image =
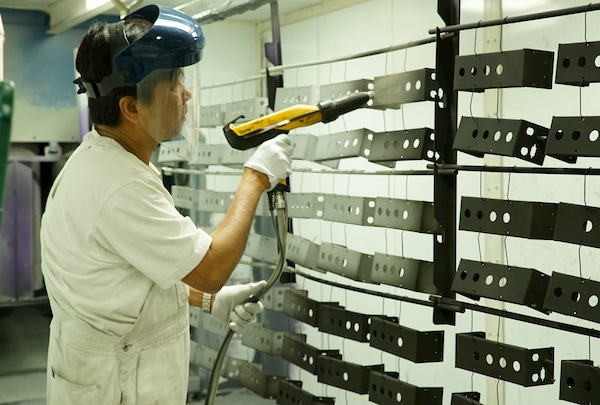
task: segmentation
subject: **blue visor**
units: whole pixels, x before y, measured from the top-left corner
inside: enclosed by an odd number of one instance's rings
[[[138,18],[143,19],[153,24],[150,30],[143,36],[131,44],[127,43],[122,30],[123,21],[109,25],[113,63],[113,69],[110,75],[103,78],[100,83],[91,83],[80,80],[89,97],[94,98],[105,96],[115,88],[119,87],[136,85],[155,69],[174,69],[194,64],[200,61],[202,57],[202,51],[205,45],[205,38],[199,25],[194,19],[187,15],[171,8],[158,5],[148,5],[129,14],[123,19]]]

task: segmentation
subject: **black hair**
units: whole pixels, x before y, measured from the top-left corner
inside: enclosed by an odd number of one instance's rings
[[[112,61],[110,37],[107,22],[96,22],[89,29],[80,43],[76,58],[76,68],[83,80],[94,83],[98,83],[112,72]],[[129,96],[137,98],[136,86],[126,86],[116,88],[103,97],[93,98],[88,98],[88,104],[91,123],[113,127],[119,125],[120,117],[119,101],[122,97]],[[133,43],[151,29],[151,23],[143,19],[131,18],[124,21],[124,33],[129,43]]]

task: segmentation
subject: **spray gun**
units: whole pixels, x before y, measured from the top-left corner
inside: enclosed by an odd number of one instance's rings
[[[365,106],[373,96],[373,92],[356,92],[337,99],[324,100],[316,105],[296,105],[239,125],[233,125],[244,116],[238,117],[223,128],[226,139],[234,149],[245,150],[256,146],[283,133],[287,133],[293,129],[308,126],[320,122],[327,123],[335,120],[341,115]],[[279,257],[275,270],[262,290],[248,300],[252,302],[258,302],[270,289],[277,282],[283,271],[286,258],[287,215],[286,192],[290,191],[289,183],[286,179],[280,183],[272,190],[268,192],[269,206],[273,220],[277,238]],[[212,405],[215,399],[218,383],[228,347],[233,336],[233,332],[230,328],[223,341],[213,367],[208,388],[205,404]]]

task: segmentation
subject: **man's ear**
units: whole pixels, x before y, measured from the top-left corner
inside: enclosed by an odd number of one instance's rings
[[[119,102],[119,106],[122,116],[128,121],[132,123],[139,123],[139,119],[137,105],[137,101],[134,97],[130,96],[125,96],[120,98]]]

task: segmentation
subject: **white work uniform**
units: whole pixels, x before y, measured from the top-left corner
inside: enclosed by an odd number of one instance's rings
[[[187,391],[189,354],[189,338],[188,287],[180,281],[201,261],[211,244],[210,236],[196,227],[191,219],[183,216],[175,209],[172,198],[160,181],[156,168],[146,165],[114,140],[92,131],[84,139],[57,177],[49,194],[41,228],[42,269],[53,313],[48,356],[48,405],[93,404],[184,404]]]

